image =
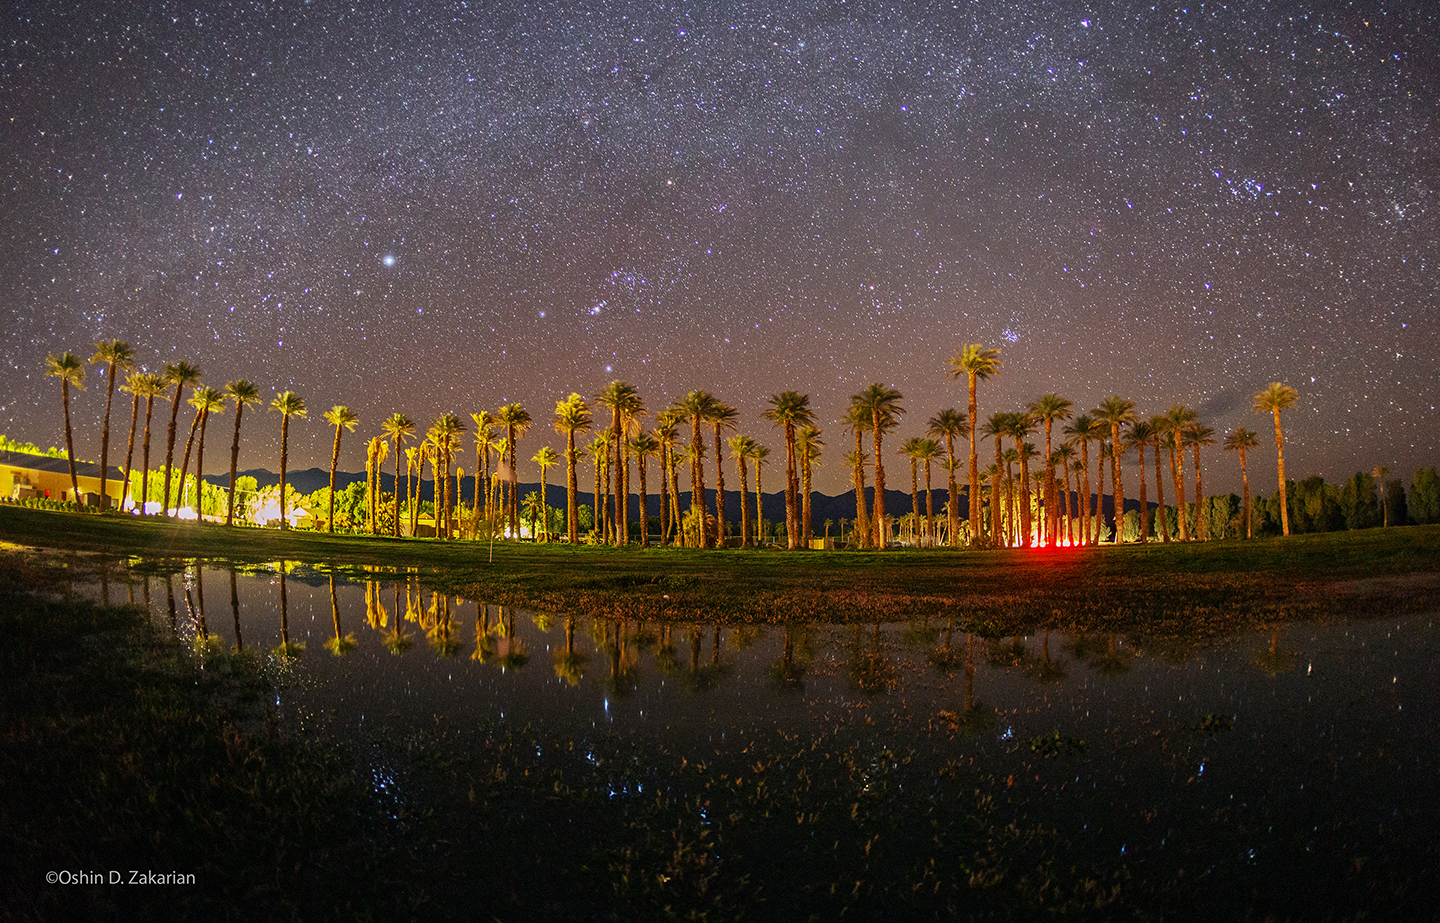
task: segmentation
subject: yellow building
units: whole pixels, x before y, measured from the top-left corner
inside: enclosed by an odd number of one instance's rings
[[[73,495],[68,460],[64,458],[4,451],[0,451],[0,498],[11,500],[38,498],[72,501],[76,499]],[[76,471],[82,502],[91,505],[97,505],[100,489],[100,465],[96,463],[76,462]],[[118,467],[110,466],[106,490],[112,506],[120,504],[125,494],[124,473]]]

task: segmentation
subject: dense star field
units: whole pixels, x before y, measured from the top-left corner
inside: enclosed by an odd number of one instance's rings
[[[318,416],[335,403],[357,410],[365,437],[397,409],[420,423],[521,400],[538,422],[527,443],[560,445],[546,425],[556,399],[621,377],[637,385],[651,413],[696,387],[740,408],[742,430],[779,449],[779,433],[759,417],[769,393],[807,391],[831,445],[816,488],[836,494],[848,484],[839,420],[849,396],[874,381],[900,389],[909,412],[895,446],[945,406],[964,408],[964,383],[945,380],[946,359],[966,341],[1001,348],[1004,374],[980,387],[981,417],[1057,391],[1083,410],[1116,393],[1145,415],[1189,403],[1218,434],[1246,425],[1268,442],[1270,420],[1252,414],[1250,397],[1275,379],[1297,388],[1301,402],[1285,414],[1288,473],[1338,480],[1381,463],[1403,478],[1440,460],[1440,284],[1440,9],[1427,0],[1381,4],[1042,2],[868,3],[277,3],[15,4],[5,16],[0,59],[0,271],[6,332],[0,342],[0,432],[44,445],[63,444],[58,382],[42,374],[47,352],[90,354],[99,338],[129,340],[144,369],[186,359],[216,388],[236,377],[303,396],[312,416],[291,429],[290,467],[327,464],[331,431]],[[104,380],[95,367],[75,405],[79,454],[98,459]],[[273,414],[249,422],[240,465],[276,465],[279,423]],[[1206,486],[1239,490],[1238,464],[1215,448],[1208,454]],[[363,468],[363,438],[350,439],[340,467]],[[1257,490],[1273,491],[1273,467],[1251,464]]]

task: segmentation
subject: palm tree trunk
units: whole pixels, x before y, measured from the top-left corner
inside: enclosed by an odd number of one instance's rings
[[[1002,474],[1007,474],[1003,461],[1002,438],[998,433],[995,437],[996,445],[996,473],[992,482],[991,493],[991,544],[997,548],[1003,543],[1006,532],[1003,525],[1006,518],[1004,505],[1002,499]]]
[[[570,429],[567,433],[567,539],[571,545],[578,544],[578,480],[576,468],[577,464],[575,438],[575,429]],[[478,481],[477,488],[476,510],[478,515]]]
[[[107,493],[108,471],[108,450],[110,431],[111,409],[115,387],[115,378],[117,366],[116,362],[110,362],[107,377],[107,397],[102,435],[101,470],[100,479],[100,509],[106,508],[109,502]]]
[[[671,452],[669,447],[662,444],[660,448],[659,461],[661,468],[660,534],[659,542],[662,547],[669,543],[670,511],[669,507],[670,499],[669,485],[670,481]]]
[[[737,453],[736,459],[740,483],[741,537],[742,547],[748,547],[752,545],[751,526],[751,518],[747,501],[748,487],[748,482],[745,458]]]
[[[855,439],[855,457],[853,477],[856,501],[856,516],[853,532],[856,536],[866,536],[863,544],[868,544],[869,529],[865,493],[862,430],[857,426],[854,431]]]
[[[1242,479],[1244,498],[1244,536],[1247,540],[1252,537],[1251,520],[1251,501],[1248,483],[1248,474],[1245,447],[1242,443],[1238,448],[1242,469]]]
[[[1160,447],[1158,443],[1153,446],[1154,465],[1154,472],[1157,495],[1157,530],[1161,536],[1162,544],[1170,541],[1168,518],[1163,490],[1163,479],[1161,473],[1161,458]]]
[[[763,497],[762,488],[762,461],[757,458],[755,467],[756,475],[756,533],[755,543],[758,548],[764,535],[759,534],[763,527],[763,516],[762,501]]]
[[[1197,443],[1192,446],[1196,485],[1195,489],[1196,523],[1196,541],[1206,541],[1208,536],[1208,518],[1202,511],[1203,498],[1202,479],[1200,464],[1200,445]]]
[[[236,485],[238,469],[239,434],[244,405],[243,401],[236,401],[236,415],[232,445],[230,472],[230,480],[229,493],[227,501],[227,509],[226,526],[233,525]],[[147,416],[147,441],[148,439],[148,414]]]
[[[392,537],[400,538],[399,519],[399,498],[400,492],[399,463],[402,452],[400,446],[400,441],[397,434],[394,444],[393,452],[395,456],[395,470],[393,486],[393,512]],[[437,511],[437,528],[439,523],[438,510]],[[379,485],[383,488],[383,484]]]
[[[1148,519],[1148,507],[1146,481],[1145,475],[1146,471],[1144,460],[1144,446],[1137,443],[1137,453],[1139,461],[1140,481],[1139,491],[1140,511],[1140,542],[1143,544],[1148,542],[1149,538]]]
[[[132,404],[132,417],[130,425],[124,480],[125,485],[121,500],[122,506],[126,495],[131,491],[132,465],[135,439],[138,416],[138,411],[140,396],[137,392],[133,397]]]
[[[288,425],[289,415],[282,412],[282,437],[279,484],[280,524],[279,528],[283,531],[288,529],[288,523],[286,503],[286,485],[288,442]],[[283,600],[284,574],[283,567],[281,571],[282,583],[282,598]]]
[[[333,534],[334,530],[335,481],[338,464],[338,454],[340,449],[342,426],[337,423],[335,438],[333,445],[329,479],[329,495],[327,517],[327,532]]]
[[[1091,523],[1089,518],[1090,508],[1090,486],[1088,468],[1088,439],[1081,438],[1080,443],[1082,464],[1081,479],[1083,483],[1081,495],[1076,497],[1081,529],[1080,541],[1082,545],[1090,545],[1090,535]]]
[[[1177,429],[1173,436],[1173,446],[1170,452],[1170,458],[1172,473],[1177,499],[1177,511],[1179,535],[1179,541],[1188,541],[1188,528],[1183,463],[1183,448],[1180,441],[1181,435]]]
[[[72,483],[72,500],[78,504],[80,500],[74,450],[70,413],[69,388],[69,381],[63,378],[61,380],[62,392],[62,403],[64,412],[67,459],[69,472]]]
[[[198,521],[203,521],[203,450],[209,413],[209,409],[202,411],[196,457],[196,495],[195,507]]]
[[[813,528],[812,502],[813,498],[812,483],[812,467],[811,462],[807,459],[800,463],[801,479],[801,533],[802,547],[807,549],[811,547]]]
[[[726,531],[724,489],[723,462],[720,425],[717,421],[714,425],[714,442],[716,459],[717,481],[715,504],[717,522],[715,531],[716,547],[724,547]]]
[[[198,408],[189,433],[180,470],[180,481],[176,505],[176,512],[183,504],[188,464],[198,426],[203,412]]]
[[[646,456],[642,453],[637,453],[637,471],[639,479],[639,505],[640,539],[641,547],[649,547],[648,534],[648,503],[646,479]]]
[[[183,384],[177,384],[175,396],[172,401],[172,413],[168,429],[164,479],[162,499],[162,511],[164,515],[169,516],[170,512],[169,504],[174,445],[176,433],[179,406]]]
[[[876,547],[884,551],[888,545],[888,530],[885,523],[885,477],[882,453],[883,432],[879,415],[875,414],[873,420],[873,432],[875,475],[874,518],[878,539]]]
[[[1119,423],[1112,420],[1112,440],[1111,444],[1112,456],[1111,464],[1114,489],[1114,517],[1115,525],[1114,544],[1123,544],[1123,528],[1124,500],[1122,470],[1120,463],[1120,458],[1122,450],[1119,433]]]
[[[972,541],[978,544],[980,517],[979,474],[976,440],[977,410],[976,387],[978,381],[974,372],[967,374],[968,385],[969,455],[969,513]],[[994,497],[992,492],[992,533],[994,518]]]
[[[954,473],[956,461],[954,453],[954,434],[946,432],[947,458],[947,478],[948,516],[948,543],[950,547],[958,547],[959,543],[958,525],[959,519],[958,498]]]
[[[933,503],[931,487],[931,463],[928,458],[925,463],[926,483],[926,545],[932,547],[936,544],[935,540]]]

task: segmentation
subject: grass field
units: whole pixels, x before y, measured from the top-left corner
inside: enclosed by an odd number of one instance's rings
[[[730,621],[892,621],[932,615],[956,615],[978,627],[1006,633],[1034,625],[1203,631],[1294,617],[1423,610],[1440,607],[1440,525],[1225,542],[1023,551],[926,550],[787,552],[775,549],[698,551],[692,549],[481,543],[271,531],[152,519],[67,513],[0,505],[0,540],[20,545],[122,556],[237,562],[299,561],[356,575],[412,570],[432,587],[496,603],[551,610],[658,619],[706,617]]]

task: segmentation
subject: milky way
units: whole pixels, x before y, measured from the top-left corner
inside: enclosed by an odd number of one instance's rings
[[[62,440],[57,386],[42,374],[46,352],[90,354],[98,338],[127,339],[149,369],[184,358],[216,385],[242,377],[305,397],[313,419],[292,429],[292,468],[328,462],[329,436],[319,412],[343,402],[362,415],[361,435],[397,409],[422,422],[520,400],[543,422],[558,398],[621,378],[637,384],[652,413],[690,388],[704,388],[741,409],[743,430],[778,446],[776,431],[759,417],[769,393],[807,391],[833,446],[818,488],[844,488],[839,419],[849,396],[875,380],[900,389],[909,412],[897,437],[916,435],[939,408],[965,405],[962,385],[945,379],[946,358],[967,341],[1001,348],[1005,373],[981,388],[982,416],[1058,391],[1084,409],[1119,393],[1145,414],[1188,403],[1216,430],[1267,428],[1249,398],[1274,379],[1296,387],[1302,402],[1286,415],[1289,472],[1338,480],[1381,463],[1404,475],[1440,461],[1439,399],[1440,15],[1432,3],[1164,5],[1095,2],[634,4],[318,3],[26,4],[6,15],[0,74],[4,332],[0,430],[47,446]],[[76,405],[80,454],[97,458],[104,379],[94,371]],[[255,417],[241,464],[273,465],[279,423]],[[1238,489],[1238,465],[1213,449],[1206,485]],[[341,467],[362,468],[360,438]]]

